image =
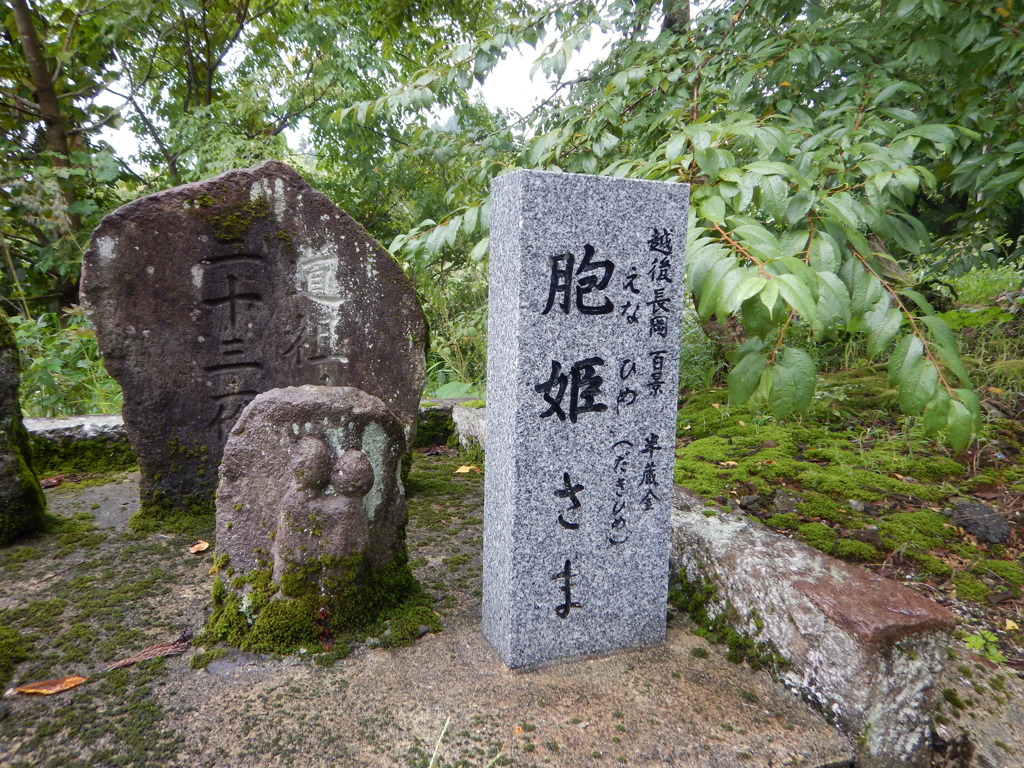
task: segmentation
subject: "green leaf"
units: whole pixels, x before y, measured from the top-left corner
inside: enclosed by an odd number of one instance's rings
[[[730,297],[730,305],[728,311],[732,313],[736,312],[746,300],[758,294],[766,285],[767,279],[755,271],[751,270],[742,270],[746,274],[733,291]]]
[[[953,391],[959,399],[968,409],[971,412],[975,431],[981,430],[981,404],[977,394],[976,394],[973,389],[959,388]]]
[[[934,435],[946,429],[948,421],[950,398],[945,389],[940,387],[926,407],[920,421],[927,435]]]
[[[481,261],[487,253],[489,249],[489,237],[483,237],[474,247],[470,255],[472,261],[477,262]]]
[[[815,193],[810,190],[800,190],[789,201],[785,213],[785,219],[789,225],[794,225],[804,218],[813,205],[816,199]]]
[[[720,196],[712,194],[700,203],[699,209],[701,217],[708,221],[715,223],[720,223],[724,222],[726,215],[726,206],[725,202]]]
[[[966,448],[974,434],[974,419],[968,407],[964,403],[951,399],[947,419],[947,427],[950,445],[954,451],[959,452]]]
[[[924,346],[920,338],[914,334],[908,334],[901,339],[896,346],[888,362],[888,381],[891,386],[895,386],[905,365],[922,357],[924,353]]]
[[[767,364],[767,355],[759,352],[744,355],[733,367],[728,376],[729,403],[738,404],[746,402],[757,388],[761,375]]]
[[[674,135],[668,143],[665,150],[665,159],[670,162],[674,161],[685,154],[687,146],[690,140],[688,136],[684,133]]]
[[[779,295],[809,324],[813,326],[817,321],[817,315],[814,296],[806,284],[794,275],[784,274],[775,277],[772,282],[778,283]]]
[[[913,300],[925,315],[934,315],[934,309],[931,304],[922,294],[917,291],[910,289],[904,289],[900,292]]]
[[[776,365],[771,368],[772,381],[769,396],[769,406],[776,418],[783,418],[795,412],[807,414],[812,404],[817,372],[812,358],[802,349],[788,347],[780,350],[776,358]]]
[[[774,315],[774,309],[779,293],[779,285],[776,279],[766,281],[766,284],[758,296],[761,302],[768,311],[770,316]]]
[[[922,357],[908,359],[901,368],[897,383],[899,390],[898,398],[901,410],[904,414],[913,415],[921,411],[933,398],[939,383],[938,373],[932,362]]]
[[[870,357],[876,357],[886,348],[899,331],[902,322],[903,316],[901,311],[890,306],[886,299],[878,303],[874,309],[864,315],[865,325],[869,332],[867,339],[867,352]]]
[[[830,272],[817,272],[817,277],[819,282],[818,291],[817,315],[825,329],[837,323],[841,325],[847,324],[850,320],[851,315],[849,294],[845,285],[838,276]]]
[[[475,231],[480,210],[479,206],[474,206],[465,211],[463,223],[464,230],[467,235],[471,235]]]
[[[725,258],[713,264],[701,283],[698,299],[698,313],[702,321],[706,321],[717,311],[717,307],[726,275],[737,268],[735,260],[731,258]]]

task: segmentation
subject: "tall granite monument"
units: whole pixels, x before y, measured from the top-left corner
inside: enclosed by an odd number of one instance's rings
[[[286,165],[272,160],[252,169],[231,171],[203,182],[182,186],[134,201],[106,217],[93,235],[83,266],[82,293],[108,369],[124,390],[123,417],[142,472],[142,516],[159,521],[182,512],[212,514],[218,467],[225,440],[242,410],[256,395],[269,389],[306,384],[355,387],[381,399],[396,414],[411,437],[425,374],[426,323],[413,287],[392,257],[359,225]]]
[[[489,300],[487,467],[485,490],[483,632],[510,668],[655,642],[664,637],[665,628],[682,289],[689,186],[535,171],[516,171],[493,182]]]

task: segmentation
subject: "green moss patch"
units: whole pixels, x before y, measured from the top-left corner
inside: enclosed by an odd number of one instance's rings
[[[960,571],[953,575],[952,581],[956,591],[956,596],[960,599],[977,602],[984,602],[990,591],[980,580],[971,574],[965,571]]]
[[[139,511],[133,515],[129,521],[129,527],[133,532],[142,533],[166,532],[198,537],[212,535],[215,522],[215,501],[211,494],[201,493],[189,494],[175,501],[169,499],[158,489],[141,500]]]
[[[268,200],[264,194],[251,199],[244,199],[240,202],[222,204],[208,196],[202,196],[191,201],[199,209],[201,217],[209,226],[216,240],[223,242],[228,242],[241,239],[255,220],[268,217],[270,212]],[[290,236],[285,232],[278,232],[278,238],[290,243]]]
[[[829,555],[857,562],[879,562],[889,553],[899,551],[922,572],[946,577],[954,570],[937,556],[949,551],[967,560],[973,553],[944,516],[926,507],[939,505],[963,483],[968,470],[931,440],[912,430],[894,440],[891,431],[897,425],[886,411],[890,394],[882,374],[869,369],[832,376],[833,400],[827,405],[817,405],[808,419],[780,421],[742,406],[728,405],[726,393],[718,389],[689,396],[678,413],[678,445],[674,482],[723,503],[754,494],[770,505],[778,492],[793,498],[795,510],[768,514],[765,523],[788,533]],[[875,539],[856,533],[870,526],[879,530]],[[973,560],[984,555],[975,549]],[[1018,578],[1010,567],[1010,579]]]
[[[32,647],[32,643],[11,626],[0,626],[0,690],[4,689],[13,677],[16,666],[23,661],[28,659]]]
[[[212,591],[213,610],[205,632],[197,642],[207,646],[222,641],[246,651],[284,653],[315,649],[337,643],[348,645],[370,636],[377,636],[380,645],[403,645],[427,632],[440,630],[439,618],[429,609],[430,601],[415,580],[404,553],[387,565],[372,569],[359,555],[345,560],[325,556],[301,566],[293,566],[282,576],[280,587],[272,581],[269,569],[258,569],[233,580],[228,590],[219,574]]]
[[[78,440],[47,440],[31,434],[30,441],[34,467],[39,477],[48,477],[60,474],[87,474],[132,471],[138,468],[137,459],[130,446],[126,437]]]
[[[995,576],[1013,587],[1024,587],[1024,570],[1019,563],[1002,560],[985,559],[978,563],[971,569],[972,573],[981,576]]]
[[[413,445],[414,448],[438,445],[445,445],[454,433],[455,428],[449,410],[437,408],[420,412],[420,417]]]
[[[697,626],[695,633],[713,643],[727,645],[726,659],[734,663],[746,663],[753,669],[767,669],[773,672],[785,671],[790,663],[769,643],[758,641],[737,628],[746,624],[739,615],[738,611],[727,601],[722,605],[715,605],[720,602],[711,583],[689,580],[686,570],[680,570],[676,584],[669,592],[669,604],[688,615]],[[755,626],[759,626],[758,619],[753,616]]]

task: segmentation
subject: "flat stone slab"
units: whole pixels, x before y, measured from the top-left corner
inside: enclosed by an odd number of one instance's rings
[[[122,416],[118,414],[95,414],[91,415],[56,418],[25,418],[24,422],[26,429],[36,438],[52,441],[70,441],[96,439],[118,439],[127,437]]]
[[[102,485],[88,485],[82,486],[74,482],[64,482],[46,492],[49,511],[53,514],[71,518],[80,513],[92,514],[97,528],[125,530],[131,517],[139,510],[139,472],[124,473],[124,474]]]
[[[673,566],[694,583],[709,585],[715,592],[709,613],[726,613],[735,628],[759,642],[768,643],[792,665],[782,674],[785,683],[832,714],[850,736],[860,740],[858,764],[862,768],[930,764],[930,718],[939,676],[944,669],[956,619],[951,612],[915,592],[869,572],[830,557],[734,514],[704,515],[692,497],[677,491],[673,523]]]

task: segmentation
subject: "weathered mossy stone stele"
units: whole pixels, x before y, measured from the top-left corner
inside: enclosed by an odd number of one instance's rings
[[[316,625],[344,632],[346,625],[365,621],[376,607],[405,596],[390,583],[383,594],[371,594],[384,581],[399,579],[404,587],[412,587],[405,547],[406,505],[399,472],[406,444],[402,425],[380,399],[353,388],[304,386],[272,390],[260,395],[243,411],[225,446],[217,495],[217,555],[229,580],[216,598],[223,625],[245,633],[246,637],[223,635],[236,644],[246,645],[250,631],[258,635],[266,624],[276,625],[284,617],[309,626],[308,636],[317,637]],[[388,580],[379,578],[382,571],[390,573]],[[223,594],[234,594],[234,603]]]
[[[229,172],[203,182],[182,186],[132,202],[106,217],[93,235],[83,268],[83,295],[108,369],[124,388],[124,422],[142,470],[142,516],[159,519],[183,510],[212,512],[218,465],[226,438],[243,408],[258,394],[273,388],[305,384],[355,387],[379,397],[401,420],[408,436],[413,428],[425,371],[426,324],[413,287],[391,256],[359,225],[285,164],[271,161],[252,169]]]
[[[6,318],[0,313],[0,545],[6,544],[21,536],[39,529],[44,519],[45,499],[38,480],[31,467],[28,435],[23,425],[19,401],[19,356],[13,332]]]

